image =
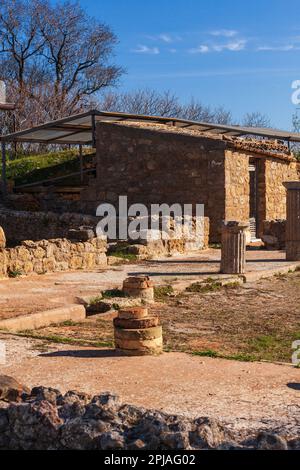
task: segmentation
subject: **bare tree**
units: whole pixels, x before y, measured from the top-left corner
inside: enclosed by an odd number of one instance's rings
[[[248,113],[244,116],[242,124],[245,127],[250,127],[267,128],[271,127],[271,123],[269,117],[266,115],[259,112],[251,112],[253,113]]]
[[[105,111],[116,111],[137,114],[172,117],[198,121],[211,122],[223,124],[229,124],[231,121],[231,113],[222,107],[216,108],[212,108],[192,99],[188,104],[182,104],[177,96],[170,91],[160,92],[150,89],[143,89],[125,93],[119,93],[111,92],[104,95],[98,103],[99,108]]]
[[[8,85],[8,98],[17,104],[18,128],[28,127],[33,124],[71,114],[88,108],[94,94],[107,87],[114,86],[122,73],[122,69],[110,62],[117,39],[108,26],[90,18],[77,2],[63,1],[53,5],[47,0],[1,0],[0,9],[0,76]]]

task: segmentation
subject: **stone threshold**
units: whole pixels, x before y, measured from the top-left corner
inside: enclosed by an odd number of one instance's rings
[[[68,321],[80,322],[86,319],[86,311],[83,305],[72,305],[31,314],[3,320],[0,321],[0,330],[15,333],[28,330],[32,330]]]

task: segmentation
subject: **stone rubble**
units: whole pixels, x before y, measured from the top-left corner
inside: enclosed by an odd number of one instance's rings
[[[19,398],[20,402],[0,402],[0,450],[118,450],[207,450],[211,449],[230,450],[252,449],[271,450],[300,449],[299,429],[292,435],[285,435],[284,430],[252,431],[233,431],[217,420],[204,417],[192,419],[129,405],[123,404],[117,396],[110,393],[106,393],[92,397],[87,394],[71,391],[63,394],[58,390],[42,387],[35,387],[30,392],[24,393]]]

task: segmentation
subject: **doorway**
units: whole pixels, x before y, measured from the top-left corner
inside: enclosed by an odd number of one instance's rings
[[[251,236],[252,240],[256,240],[258,235],[258,223],[259,225],[258,216],[258,173],[257,162],[254,160],[249,162],[250,190],[250,226]]]

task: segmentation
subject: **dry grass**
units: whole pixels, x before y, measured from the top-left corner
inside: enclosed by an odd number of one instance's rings
[[[153,310],[160,315],[163,327],[165,350],[182,351],[204,356],[221,357],[243,360],[262,360],[290,362],[292,353],[291,345],[293,341],[300,338],[300,272],[283,276],[275,277],[269,280],[264,280],[250,286],[231,286],[205,290],[189,289],[194,292],[186,292],[178,296],[170,296],[170,292],[160,292],[160,304],[154,305]],[[113,338],[112,320],[102,320],[90,318],[87,322],[79,324],[68,323],[39,330],[33,333],[44,338],[63,338],[65,342],[71,341],[80,344],[95,345],[112,344]]]

